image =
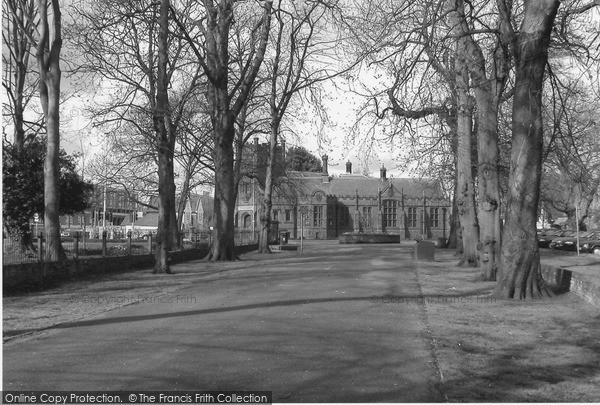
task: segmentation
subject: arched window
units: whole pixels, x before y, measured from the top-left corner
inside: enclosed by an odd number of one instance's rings
[[[386,227],[397,227],[398,222],[397,219],[397,210],[398,202],[395,200],[384,200],[383,203],[383,220]]]
[[[243,218],[243,228],[245,229],[249,229],[251,226],[252,225],[251,220],[252,219],[251,215],[247,214],[245,214]]]

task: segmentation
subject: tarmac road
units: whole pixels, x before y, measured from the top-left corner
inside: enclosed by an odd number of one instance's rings
[[[205,274],[207,266],[216,271],[210,277],[200,276],[188,286],[170,294],[144,297],[140,303],[119,308],[97,317],[60,325],[24,338],[15,339],[4,343],[3,390],[99,390],[122,391],[145,390],[272,390],[274,402],[439,402],[444,400],[424,307],[415,303],[421,292],[411,254],[412,245],[342,245],[320,242],[306,245],[305,252],[288,252],[262,256],[255,253],[244,256],[243,262],[216,264],[193,262],[173,266],[176,273]]]

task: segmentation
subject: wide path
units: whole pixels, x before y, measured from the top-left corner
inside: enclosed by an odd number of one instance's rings
[[[3,390],[272,390],[274,402],[436,402],[444,400],[438,389],[439,378],[423,305],[414,305],[420,289],[409,245],[341,245],[325,242],[307,245],[305,252],[287,252],[264,256],[249,253],[242,262],[218,264],[195,262],[174,266],[175,272],[199,275],[189,286],[169,294],[146,297],[139,303],[108,312],[99,317],[61,325],[25,338],[4,343]]]

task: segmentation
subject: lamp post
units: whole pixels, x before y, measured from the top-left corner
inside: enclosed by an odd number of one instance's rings
[[[102,231],[104,232],[106,228],[106,203],[107,205],[106,196],[106,184],[104,185],[103,196],[103,206],[102,225]]]
[[[303,251],[303,241],[304,233],[303,229],[304,227],[305,215],[306,215],[308,210],[306,206],[302,206],[300,209],[301,217],[301,232],[300,236],[301,246],[301,251]]]
[[[425,192],[423,189],[423,204],[422,223],[422,230],[423,232],[422,239],[425,240],[427,239],[427,234],[426,215],[426,205]]]
[[[578,207],[581,197],[581,187],[577,187],[577,188],[579,192],[575,194],[575,206],[576,228],[576,247],[577,255],[580,256],[580,252],[579,245],[580,241],[579,220],[579,212]]]

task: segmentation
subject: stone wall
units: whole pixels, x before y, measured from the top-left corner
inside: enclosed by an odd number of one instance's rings
[[[348,234],[343,234],[339,236],[339,244],[349,244],[372,243],[400,243],[400,235],[386,234],[357,234],[352,233]]]

